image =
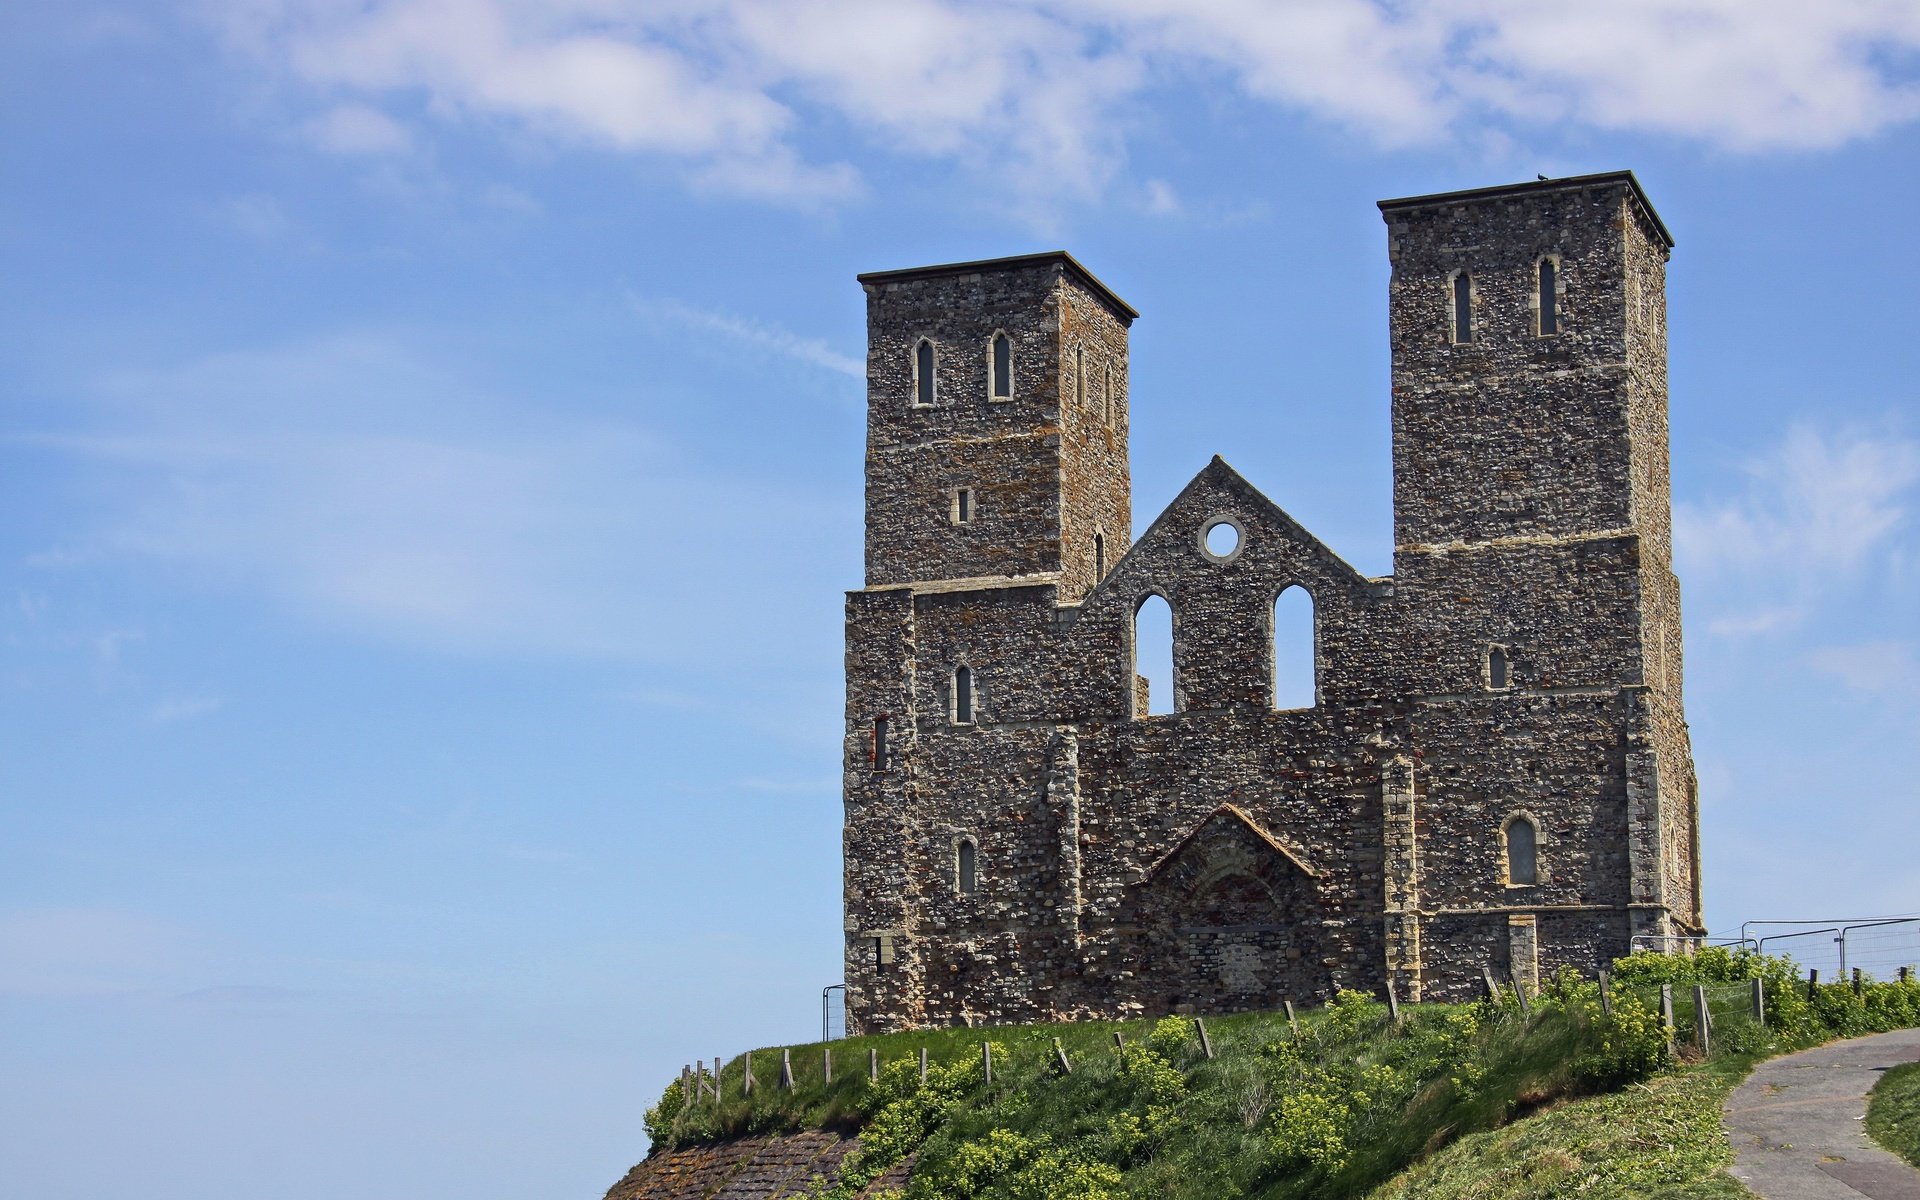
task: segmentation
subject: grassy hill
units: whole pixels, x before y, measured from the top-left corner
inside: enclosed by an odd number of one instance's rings
[[[1562,1195],[1740,1196],[1741,1188],[1719,1172],[1728,1160],[1718,1102],[1756,1057],[1849,1033],[1920,1023],[1920,984],[1821,987],[1810,997],[1784,961],[1712,950],[1691,959],[1639,956],[1617,962],[1606,1007],[1597,983],[1566,976],[1549,982],[1523,1011],[1512,993],[1467,1005],[1405,1005],[1397,1022],[1382,1003],[1352,992],[1292,1023],[1283,1014],[1255,1013],[1207,1020],[1205,1045],[1192,1018],[924,1031],[754,1051],[749,1093],[744,1055],[721,1069],[719,1101],[707,1090],[692,1098],[676,1080],[647,1115],[656,1150],[811,1128],[859,1134],[860,1145],[817,1190],[832,1200],[857,1196],[879,1173],[912,1157],[908,1199],[1105,1200],[1122,1197],[1393,1197],[1408,1200],[1505,1200]],[[1712,1053],[1699,1052],[1690,1001],[1695,982],[1709,996]],[[1657,1013],[1660,983],[1673,984],[1679,1012],[1673,1047]],[[1758,978],[1767,1000],[1768,1024],[1751,1019],[1752,982]],[[778,1086],[783,1049],[794,1069],[793,1087]]]

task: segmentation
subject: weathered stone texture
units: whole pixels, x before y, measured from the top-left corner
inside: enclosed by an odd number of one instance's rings
[[[837,1179],[841,1162],[858,1147],[858,1141],[827,1132],[804,1132],[781,1136],[756,1137],[654,1154],[634,1167],[606,1194],[606,1200],[775,1200],[808,1196],[817,1184],[829,1184]],[[911,1175],[910,1159],[876,1179],[861,1195],[874,1195],[889,1187],[902,1187]]]
[[[1641,934],[1663,936],[1697,929],[1696,803],[1680,695],[1679,587],[1670,571],[1663,290],[1667,234],[1625,173],[1389,202],[1396,554],[1394,576],[1364,578],[1216,457],[1129,548],[1125,334],[1133,312],[1064,254],[869,275],[868,586],[849,595],[845,838],[849,1028],[1255,1008],[1393,981],[1404,998],[1465,996],[1485,966],[1531,978],[1567,963],[1590,971]],[[1317,702],[1308,709],[1273,708],[1273,600],[1295,584],[1313,596]],[[1174,609],[1175,712],[1149,717],[1134,667],[1134,613],[1153,594]],[[935,339],[951,371],[933,408],[913,406],[912,355],[921,337]],[[1018,383],[1011,401],[988,398],[988,343],[997,329],[1015,336]],[[1537,878],[1510,882],[1506,830],[1518,819],[1537,830]],[[1538,263],[1557,264],[1559,331],[1539,334]],[[1452,280],[1472,276],[1473,341],[1454,341]],[[1205,553],[1202,531],[1226,519],[1242,532],[1232,556]],[[955,525],[947,496],[963,485],[982,497],[972,522]],[[962,890],[961,844],[978,864],[975,889]],[[888,758],[874,761],[874,721],[886,718]],[[954,672],[970,672],[970,715]]]

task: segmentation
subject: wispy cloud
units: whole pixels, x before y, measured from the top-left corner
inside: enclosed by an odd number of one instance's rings
[[[37,439],[72,456],[89,489],[89,518],[47,562],[72,571],[100,561],[163,562],[219,587],[263,592],[292,613],[421,645],[481,653],[582,655],[712,665],[752,660],[789,641],[834,592],[828,556],[804,531],[830,538],[842,513],[794,486],[734,477],[722,466],[706,466],[636,424],[567,418],[502,399],[399,342],[371,335],[214,356],[167,368],[116,374],[101,385],[102,404],[74,429]],[[762,605],[759,594],[767,578],[817,579],[821,605]],[[155,720],[177,720],[206,712],[206,700],[187,697],[153,710]]]
[[[1014,0],[986,5],[950,0],[464,0],[214,0],[212,8],[233,40],[301,82],[369,106],[423,93],[439,118],[508,122],[543,136],[679,161],[695,185],[808,205],[849,199],[863,190],[856,163],[814,151],[829,130],[852,129],[869,148],[991,173],[1011,201],[1096,195],[1125,163],[1129,106],[1157,87],[1223,91],[1356,132],[1383,147],[1570,124],[1605,130],[1656,131],[1735,151],[1830,146],[1920,116],[1920,90],[1906,64],[1920,45],[1920,14],[1898,0],[1655,0],[1613,5],[1542,5],[1513,0],[1444,0],[1416,6],[1369,0],[1270,3],[1257,0]],[[362,115],[332,116],[347,144],[377,144],[389,135]]]
[[[1746,487],[1740,495],[1713,502],[1678,503],[1675,510],[1676,555],[1687,578],[1700,581],[1720,602],[1710,624],[1716,632],[1735,634],[1771,633],[1800,624],[1824,595],[1842,587],[1894,546],[1909,522],[1914,488],[1920,481],[1920,443],[1897,434],[1855,430],[1832,432],[1804,424],[1793,427],[1778,445],[1745,464]]]
[[[865,380],[865,366],[861,360],[833,349],[822,340],[802,337],[777,325],[667,299],[653,299],[635,296],[629,302],[635,314],[645,320],[720,338],[736,345],[770,353],[852,378]]]
[[[1920,662],[1916,661],[1915,647],[1911,642],[1887,640],[1867,643],[1819,648],[1806,655],[1809,666],[1838,679],[1852,691],[1873,694],[1920,689]]]
[[[406,127],[381,111],[363,104],[344,104],[333,107],[308,123],[308,132],[318,146],[332,153],[347,155],[381,155],[402,153],[412,148],[413,139]]]
[[[150,721],[156,724],[169,724],[191,720],[217,712],[225,706],[224,699],[208,696],[180,696],[165,699],[153,706],[148,715]]]

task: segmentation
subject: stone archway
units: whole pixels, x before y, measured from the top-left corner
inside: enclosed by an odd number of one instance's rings
[[[1143,879],[1137,898],[1139,921],[1148,940],[1147,966],[1152,1006],[1176,1011],[1225,1012],[1275,1008],[1285,999],[1303,1000],[1313,993],[1306,982],[1318,953],[1317,890],[1314,873],[1236,807],[1222,806],[1188,833]]]

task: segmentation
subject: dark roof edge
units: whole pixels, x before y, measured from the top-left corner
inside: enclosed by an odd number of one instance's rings
[[[1598,185],[1623,183],[1628,186],[1643,217],[1669,250],[1675,245],[1673,236],[1652,205],[1632,170],[1624,170],[1534,181],[1451,192],[1400,198],[1378,201],[1382,214],[1401,209],[1438,206],[1450,203],[1470,202],[1556,190],[1585,188]]]
[[[1066,251],[1058,250],[1040,253],[857,274],[856,280],[862,284],[881,284],[912,279],[1011,269],[1057,263],[1071,269],[1085,285],[1131,321],[1139,316],[1139,312],[1123,300]]]

